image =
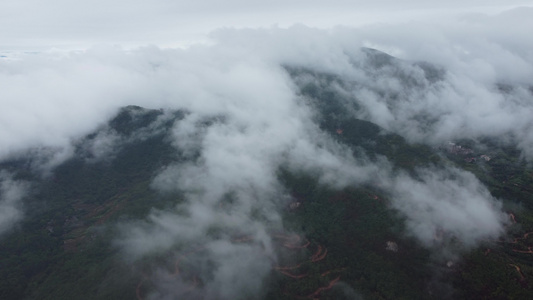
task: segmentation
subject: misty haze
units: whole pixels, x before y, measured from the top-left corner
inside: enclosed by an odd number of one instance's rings
[[[0,5],[0,155],[0,299],[496,299],[533,299],[533,6],[527,1],[403,1],[332,1],[328,6],[318,1],[201,1],[193,5],[182,1],[100,1],[75,4],[65,1],[8,0]]]

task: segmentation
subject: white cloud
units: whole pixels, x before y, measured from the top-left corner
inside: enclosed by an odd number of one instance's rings
[[[500,203],[490,195],[489,191],[481,184],[473,174],[455,169],[450,169],[445,171],[433,170],[419,170],[420,180],[416,180],[406,175],[400,175],[393,178],[387,187],[391,193],[392,206],[402,212],[407,218],[407,225],[409,232],[422,242],[425,246],[443,251],[452,251],[449,249],[469,249],[484,240],[494,239],[500,236],[504,230],[503,226],[508,218],[501,210]]]
[[[6,232],[10,229],[21,219],[23,215],[21,207],[22,207],[21,199],[27,194],[28,185],[24,182],[15,180],[7,173],[2,171],[0,174],[0,235]]]
[[[52,47],[80,49],[99,43],[120,44],[126,46],[136,46],[151,43],[164,46],[187,45],[194,41],[205,40],[208,32],[221,27],[246,28],[268,27],[276,24],[286,27],[299,23],[322,28],[326,28],[341,24],[355,26],[380,22],[387,23],[418,19],[427,19],[444,18],[467,12],[496,13],[500,11],[522,5],[532,5],[527,0],[458,1],[430,1],[426,0],[400,1],[385,0],[372,2],[360,0],[354,1],[337,0],[327,1],[264,1],[252,0],[246,1],[236,0],[220,2],[211,0],[195,1],[170,1],[164,0],[142,1],[127,1],[123,0],[80,2],[61,0],[38,1],[34,0],[3,0],[0,9],[0,34],[3,38],[0,45],[3,49],[20,50],[45,49]]]

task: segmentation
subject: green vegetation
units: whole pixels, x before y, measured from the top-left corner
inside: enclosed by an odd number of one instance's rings
[[[123,147],[112,161],[85,162],[82,155],[78,155],[58,166],[50,177],[43,179],[24,203],[26,214],[24,222],[9,235],[3,237],[0,246],[0,299],[103,299],[134,298],[134,281],[131,274],[131,267],[123,265],[116,257],[116,251],[112,246],[113,224],[121,218],[139,219],[146,216],[150,209],[166,206],[164,196],[156,194],[149,186],[155,171],[177,158],[178,154],[165,140],[164,133],[158,133],[144,140],[136,141]],[[116,128],[129,133],[147,126],[151,122],[144,122],[140,128],[138,121],[126,122],[122,112],[112,123]],[[18,171],[18,177],[27,178],[31,171],[28,164],[21,161],[7,163],[2,167]]]
[[[269,299],[292,299],[310,294],[319,287],[326,286],[332,280],[339,276],[346,283],[367,298],[380,299],[421,299],[428,296],[426,286],[431,273],[428,263],[429,253],[410,239],[402,236],[402,219],[387,207],[387,200],[370,188],[350,188],[340,191],[332,190],[324,186],[320,186],[316,180],[307,176],[284,172],[281,179],[302,204],[298,209],[288,212],[285,217],[286,227],[305,234],[306,238],[311,241],[308,252],[316,251],[319,246],[328,250],[327,255],[323,260],[313,263],[308,260],[305,265],[297,270],[302,271],[306,266],[309,276],[301,279],[283,278],[282,283],[276,283],[281,287],[272,290]],[[322,293],[320,299],[351,299],[351,294],[332,289]],[[399,251],[395,252],[386,249],[388,240],[397,243]]]

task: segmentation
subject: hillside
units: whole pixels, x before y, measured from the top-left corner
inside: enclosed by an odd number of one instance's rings
[[[268,126],[259,122],[259,129],[222,114],[198,115],[188,110],[155,110],[132,106],[122,108],[110,121],[75,141],[69,158],[44,170],[42,161],[53,156],[55,149],[33,149],[0,162],[3,196],[15,182],[23,185],[27,191],[20,204],[22,219],[0,237],[0,299],[526,299],[533,298],[533,170],[515,141],[483,135],[441,143],[419,141],[404,134],[407,127],[385,128],[377,124],[355,91],[364,89],[380,95],[391,109],[400,108],[405,95],[376,88],[380,85],[298,66],[283,67],[298,89],[298,105],[305,107],[311,119],[297,133],[307,136],[278,146]],[[370,77],[386,72],[407,88],[428,89],[445,79],[445,71],[429,64],[401,61],[371,49],[364,49],[367,59],[357,66]],[[420,111],[411,118],[429,130],[440,120]]]

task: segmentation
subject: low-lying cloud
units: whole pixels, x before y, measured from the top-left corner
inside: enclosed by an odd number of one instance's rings
[[[418,180],[404,174],[394,177],[388,184],[387,189],[391,192],[392,206],[404,214],[407,218],[406,224],[409,232],[429,248],[444,250],[445,255],[457,254],[453,252],[471,248],[484,240],[494,239],[503,234],[503,226],[508,220],[508,216],[501,212],[501,203],[492,197],[488,191],[473,174],[456,169],[436,170],[425,169],[418,171]]]
[[[277,92],[254,94],[254,101],[239,97],[240,91],[233,97],[213,99],[208,110],[190,110],[184,118],[176,121],[171,133],[172,143],[186,159],[168,166],[157,175],[152,185],[155,189],[165,192],[176,192],[182,195],[174,210],[154,211],[145,223],[128,224],[120,243],[131,258],[138,259],[154,253],[186,253],[193,244],[201,248],[201,257],[196,257],[200,266],[210,262],[216,267],[196,270],[204,288],[194,293],[199,297],[240,299],[250,295],[260,295],[264,288],[263,284],[277,260],[271,233],[284,231],[280,212],[284,209],[291,198],[278,180],[278,172],[281,166],[312,172],[321,178],[324,183],[340,187],[367,180],[371,171],[377,172],[376,168],[354,159],[346,146],[339,145],[328,135],[322,132],[313,122],[311,109],[297,101],[286,81],[280,81]],[[168,276],[169,271],[159,270],[166,282],[173,278],[179,285],[188,286],[184,278]],[[165,289],[174,296],[183,295],[187,289]],[[155,298],[169,296],[158,293]],[[269,81],[268,72],[262,80]],[[285,76],[282,72],[273,74]]]
[[[27,195],[28,184],[25,182],[14,180],[11,175],[1,170],[0,175],[0,236],[9,230],[23,217],[22,206],[22,198]]]
[[[114,47],[95,47],[82,52],[26,54],[15,60],[0,60],[0,97],[3,107],[0,113],[0,159],[5,160],[26,149],[59,149],[64,155],[40,155],[56,159],[42,162],[42,166],[54,165],[67,158],[79,138],[101,126],[123,106],[136,105],[168,111],[182,110],[184,117],[176,121],[167,137],[182,156],[155,175],[152,187],[162,192],[175,192],[179,195],[172,209],[152,211],[146,219],[122,225],[121,237],[117,243],[127,258],[135,261],[157,254],[166,256],[171,265],[188,252],[187,260],[195,262],[188,272],[162,266],[152,273],[156,290],[148,296],[156,299],[183,296],[198,275],[204,286],[186,296],[190,298],[237,298],[260,294],[276,257],[271,232],[284,230],[280,211],[291,198],[276,176],[281,167],[316,175],[323,184],[338,188],[380,180],[390,196],[392,206],[406,216],[407,231],[428,248],[450,247],[471,248],[481,240],[502,235],[504,222],[499,204],[472,174],[454,169],[443,170],[431,169],[419,170],[419,180],[400,172],[394,176],[385,158],[371,161],[337,141],[316,124],[319,114],[310,107],[301,91],[302,84],[319,80],[312,76],[295,80],[286,69],[292,67],[334,75],[340,82],[327,87],[337,93],[351,116],[371,121],[412,141],[436,145],[453,139],[508,135],[527,157],[533,156],[532,116],[533,41],[523,28],[533,14],[528,8],[492,17],[468,16],[458,25],[453,22],[424,25],[410,23],[393,27],[382,25],[359,29],[341,28],[322,30],[299,25],[286,29],[222,30],[213,34],[214,45],[197,45],[185,50],[161,49],[154,46],[127,51]],[[2,208],[1,231],[21,217],[19,202],[24,186],[2,174]],[[126,141],[108,127],[83,147],[97,158],[112,155],[114,147]],[[398,56],[401,60],[360,48],[373,47]]]

